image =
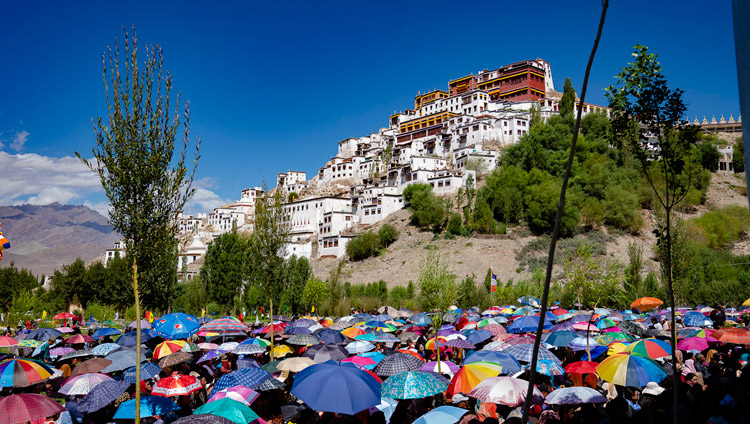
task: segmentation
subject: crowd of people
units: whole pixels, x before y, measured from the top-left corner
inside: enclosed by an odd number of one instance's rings
[[[109,423],[135,419],[127,413],[135,401],[136,384],[140,389],[142,423],[254,422],[283,423],[519,423],[522,419],[534,332],[540,318],[533,307],[508,305],[487,310],[459,309],[443,314],[426,314],[386,307],[366,313],[354,310],[348,317],[275,317],[272,323],[256,321],[247,325],[235,318],[201,319],[185,314],[171,314],[153,322],[153,329],[142,330],[142,357],[137,359],[134,329],[73,325],[56,329],[22,325],[0,337],[6,358],[0,365],[0,415],[4,414],[3,401],[17,395],[40,394],[58,402],[60,409],[45,417],[29,415],[10,422],[55,423]],[[667,423],[677,412],[681,423],[741,423],[750,421],[750,372],[744,372],[750,357],[750,332],[720,306],[695,310],[685,309],[677,311],[678,348],[669,345],[671,310],[639,313],[601,309],[582,311],[553,308],[547,315],[529,416],[532,423]],[[344,372],[376,391],[376,397],[342,379],[342,385],[323,388],[327,379],[322,379],[316,394],[304,387],[303,383],[331,371],[330,382]],[[30,373],[24,361],[43,365],[37,376]],[[136,382],[134,364],[141,360],[141,380]],[[679,374],[678,386],[672,385],[673,361]],[[5,368],[14,367],[14,377],[7,378]],[[704,322],[692,320],[701,313]],[[672,398],[676,390],[677,411]]]

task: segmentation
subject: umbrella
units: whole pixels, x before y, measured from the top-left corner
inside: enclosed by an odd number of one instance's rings
[[[440,371],[438,371],[438,361],[433,361],[425,363],[418,370],[431,372],[436,373],[440,372],[441,373],[454,374],[459,371],[460,367],[454,363],[449,361],[440,361]]]
[[[588,349],[592,349],[595,347],[600,346],[596,339],[589,337],[588,338],[584,337],[577,337],[571,341],[568,346],[574,351],[579,351]]]
[[[228,419],[229,420],[236,423],[249,423],[259,418],[259,416],[248,406],[241,402],[228,398],[224,398],[211,402],[207,403],[198,408],[193,412],[196,414],[210,414]]]
[[[244,386],[236,386],[216,392],[209,398],[208,402],[210,402],[225,398],[232,399],[243,403],[249,406],[261,395],[257,392]]]
[[[69,377],[71,377],[88,373],[96,373],[101,371],[113,363],[111,360],[102,358],[93,358],[80,363],[74,368]]]
[[[573,405],[599,403],[606,403],[608,399],[596,390],[589,387],[584,387],[566,387],[555,390],[546,396],[545,403],[552,405]]]
[[[479,344],[483,342],[492,338],[493,334],[486,330],[481,329],[473,332],[467,337],[466,341],[467,341],[475,345]]]
[[[564,330],[560,331],[556,331],[550,334],[545,341],[546,343],[556,347],[565,347],[569,346],[570,342],[577,337],[576,333],[569,331]]]
[[[524,404],[527,395],[528,381],[512,377],[504,376],[489,378],[480,383],[469,392],[468,396],[481,400],[483,402],[489,402],[514,407]],[[535,404],[541,404],[544,399],[544,395],[534,386],[532,402]]]
[[[49,397],[37,394],[26,393],[22,394],[15,394],[4,397],[0,399],[0,423],[5,424],[11,424],[33,422],[53,416],[67,410],[61,406],[61,405]]]
[[[285,387],[285,384],[278,380],[274,378],[268,378],[255,388],[258,391],[268,391],[278,389]]]
[[[72,377],[67,380],[58,391],[59,393],[70,396],[79,395],[86,395],[97,385],[105,381],[110,381],[113,379],[106,374],[96,373],[89,373],[87,374],[83,374]]]
[[[476,346],[467,340],[463,340],[463,339],[458,338],[456,339],[449,340],[444,344],[447,346],[456,348],[467,349],[474,349],[477,347]]]
[[[57,360],[62,361],[63,361],[75,358],[80,358],[89,357],[93,356],[92,352],[88,350],[77,350],[65,354]]]
[[[286,342],[294,345],[307,346],[315,345],[320,343],[317,337],[316,337],[311,334],[297,334],[290,337]]]
[[[682,340],[677,343],[677,349],[685,351],[693,350],[697,350],[702,351],[708,349],[708,342],[706,338],[696,337],[689,337]]]
[[[209,360],[217,358],[227,353],[227,351],[221,350],[212,350],[201,356],[196,362],[199,363],[209,361]]]
[[[245,324],[240,322],[236,319],[231,317],[224,317],[222,318],[215,319],[200,327],[201,332],[202,331],[223,333],[236,332],[246,332],[249,328]],[[280,330],[283,331],[283,326]]]
[[[532,359],[533,348],[533,344],[518,344],[509,347],[504,352],[512,356],[521,362],[525,362],[530,363]],[[548,359],[560,364],[561,362],[555,355],[544,347],[540,346],[538,353],[538,358],[543,359]]]
[[[367,352],[375,349],[375,345],[369,342],[360,340],[359,341],[355,341],[346,345],[345,350],[350,354],[357,354]]]
[[[705,327],[710,326],[713,324],[711,320],[707,318],[704,314],[696,311],[691,311],[683,314],[683,325],[690,327]]]
[[[658,383],[664,379],[666,375],[659,365],[650,358],[634,355],[624,354],[616,354],[607,358],[597,366],[597,373],[602,379],[618,385],[629,387],[644,387],[648,382],[653,381]]]
[[[338,345],[328,344],[318,344],[307,349],[303,355],[305,357],[312,358],[315,362],[322,363],[331,360],[338,361],[348,357],[348,352],[342,347]]]
[[[671,345],[658,339],[643,339],[628,345],[625,351],[638,355],[654,359],[671,356],[672,352]]]
[[[91,348],[91,353],[96,356],[105,356],[121,348],[122,346],[118,344],[114,343],[106,343],[95,346],[92,350]]]
[[[54,372],[51,368],[44,364],[33,360],[25,359],[11,359],[0,363],[0,387],[25,387],[45,380],[51,377]]]
[[[130,332],[125,333],[116,340],[116,343],[122,346],[131,347],[136,345],[137,334],[135,330]],[[145,343],[152,338],[156,337],[156,333],[152,330],[148,329],[141,329],[141,343]]]
[[[717,336],[719,341],[727,343],[740,344],[750,344],[750,332],[739,328],[725,328],[718,332],[714,332],[716,338]]]
[[[200,349],[205,350],[214,350],[218,349],[218,345],[214,343],[211,343],[206,342],[202,343],[199,343],[198,346]]]
[[[550,360],[540,359],[537,362],[537,366],[536,371],[541,374],[549,376],[564,375],[565,371],[562,366]],[[530,370],[530,364],[525,367]]]
[[[59,348],[54,348],[49,351],[49,352],[50,357],[57,357],[62,356],[69,353],[75,352],[75,349],[67,347],[57,347]]]
[[[138,361],[137,359],[136,352],[131,350],[120,350],[107,355],[104,359],[110,360],[112,363],[100,371],[103,373],[108,373],[125,370],[126,369],[135,366]],[[142,354],[140,358],[140,362],[146,361],[145,355]]]
[[[181,363],[186,362],[193,360],[192,354],[182,351],[174,353],[164,357],[159,360],[158,365],[162,368],[173,366]]]
[[[291,392],[295,396],[317,411],[333,412],[353,415],[361,411],[377,405],[381,402],[381,384],[366,372],[351,364],[340,364],[333,361],[314,365],[309,367],[297,374]]]
[[[373,370],[375,374],[385,377],[392,376],[401,372],[414,371],[418,370],[424,363],[423,361],[415,357],[415,356],[399,352],[388,355],[382,360],[378,364]]]
[[[240,344],[237,342],[232,341],[234,342],[225,342],[218,346],[218,350],[231,351],[236,348]]]
[[[187,338],[197,333],[200,326],[197,319],[194,315],[183,313],[171,313],[163,316],[152,324],[157,335],[169,339],[180,339]]]
[[[55,320],[65,320],[75,318],[76,316],[70,313],[66,312],[61,312],[63,313],[59,313],[52,318]]]
[[[644,297],[638,299],[631,304],[631,308],[635,308],[644,311],[651,309],[655,307],[663,305],[663,301],[656,298],[650,297]]]
[[[486,351],[479,351],[472,354],[464,360],[464,365],[476,362],[491,362],[499,364],[503,366],[501,374],[510,375],[520,372],[522,368],[520,362],[512,356],[504,352]]]
[[[354,356],[343,360],[340,362],[348,362],[352,363],[357,366],[364,369],[371,370],[378,364],[373,358],[369,357],[358,356]]]
[[[0,347],[10,347],[18,345],[18,341],[11,337],[4,336],[0,336]]]
[[[149,362],[141,365],[140,376],[140,380],[147,380],[158,376],[161,371],[161,367],[154,363]],[[133,385],[136,381],[136,370],[135,366],[125,370],[123,374],[123,380]]]
[[[386,379],[381,388],[381,396],[386,398],[397,399],[417,399],[429,397],[444,392],[448,386],[444,381],[431,372],[419,371],[410,371],[394,375]]]
[[[162,396],[167,397],[187,395],[202,388],[201,384],[193,375],[173,374],[171,376],[158,380],[151,393],[156,396]]]
[[[224,417],[211,414],[201,414],[195,415],[196,414],[179,418],[171,424],[238,424]]]
[[[601,331],[598,327],[585,321],[581,321],[572,325],[572,328],[575,330],[585,331],[592,332],[597,332]]]
[[[566,373],[573,374],[588,374],[596,372],[597,362],[589,361],[579,361],[568,364],[564,369]]]
[[[152,327],[151,323],[147,320],[143,319],[140,320],[140,325],[142,330],[147,329],[151,329]],[[137,326],[137,321],[133,321],[127,326],[130,328],[136,328]]]
[[[414,424],[452,424],[458,422],[468,412],[468,410],[456,407],[444,405],[436,408],[414,421]]]
[[[284,334],[287,335],[308,334],[312,334],[312,333],[307,327],[293,326],[292,327],[291,325],[284,329]]]
[[[114,328],[99,328],[101,329],[97,329],[92,336],[96,339],[107,336],[115,336],[120,335],[123,333],[119,330]]]
[[[66,345],[67,344],[81,344],[88,343],[93,341],[95,340],[91,337],[87,335],[82,334],[78,334],[65,340]]]
[[[540,317],[534,316],[523,316],[513,321],[509,327],[508,327],[507,331],[511,333],[518,333],[533,332],[537,330],[539,322]],[[548,330],[552,328],[552,324],[545,318],[543,328]]]
[[[299,372],[303,370],[312,365],[316,364],[316,362],[309,358],[305,357],[294,357],[281,361],[277,366],[277,370],[287,370],[291,372]]]
[[[621,329],[637,336],[642,336],[645,334],[645,330],[642,326],[635,322],[631,321],[624,321],[618,324]]]
[[[254,389],[263,382],[271,377],[269,373],[259,368],[247,368],[229,373],[218,379],[213,390],[218,391],[239,385]]]
[[[489,378],[498,376],[502,370],[502,366],[496,363],[480,361],[465,365],[454,375],[448,388],[448,393],[452,395],[459,393],[467,393],[481,382]]]
[[[320,342],[333,344],[346,342],[346,338],[344,335],[337,331],[329,329],[324,329],[317,334],[317,337]]]
[[[168,340],[158,344],[154,349],[153,354],[153,358],[159,359],[177,352],[181,351],[185,346],[186,342],[181,340]]]
[[[78,405],[80,411],[87,413],[95,412],[103,408],[115,400],[125,392],[131,384],[126,381],[107,380],[97,384],[85,397]]]
[[[356,327],[351,327],[340,331],[341,334],[351,339],[353,339],[357,337],[358,336],[366,334],[364,330],[360,328]]]
[[[140,401],[140,418],[150,417],[157,415],[166,415],[173,411],[181,408],[168,398],[159,396],[141,396]],[[135,412],[136,400],[132,399],[121,404],[118,408],[113,418],[116,419],[135,419]]]
[[[278,358],[283,357],[289,354],[293,353],[293,352],[289,346],[285,345],[276,345],[271,352],[271,357],[274,358]]]
[[[44,342],[54,339],[60,338],[63,333],[55,329],[49,328],[39,328],[34,330],[33,330],[26,335],[26,340],[36,340]]]

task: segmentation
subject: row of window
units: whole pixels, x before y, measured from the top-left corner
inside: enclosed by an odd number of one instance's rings
[[[333,239],[335,240],[323,240],[322,242],[323,248],[329,248],[338,247],[339,243],[338,244],[338,239]]]

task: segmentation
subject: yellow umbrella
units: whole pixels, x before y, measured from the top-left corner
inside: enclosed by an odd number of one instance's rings
[[[454,376],[448,389],[449,394],[462,393],[467,393],[481,382],[489,378],[498,376],[502,370],[502,365],[496,363],[483,361],[476,362],[464,365]]]
[[[310,366],[316,364],[316,362],[309,358],[305,357],[292,357],[282,361],[277,364],[277,369],[281,371],[286,370],[293,372],[297,372],[301,371]]]
[[[620,353],[624,352],[627,349],[628,345],[624,343],[620,342],[617,342],[610,345],[606,355],[611,356]]]
[[[742,303],[742,306],[750,306],[750,298],[747,299],[747,300]]]
[[[278,358],[283,357],[294,352],[292,350],[289,346],[285,345],[276,345],[271,352],[271,356],[274,357]]]
[[[169,340],[158,344],[154,349],[153,353],[153,357],[159,359],[177,352],[181,350],[186,346],[186,342],[181,340]]]

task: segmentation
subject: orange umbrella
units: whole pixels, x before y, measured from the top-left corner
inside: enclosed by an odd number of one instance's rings
[[[464,365],[454,376],[448,388],[448,393],[452,395],[458,393],[467,393],[481,382],[489,378],[498,376],[502,370],[502,365],[491,362],[479,361]]]
[[[359,328],[355,327],[351,327],[340,331],[340,333],[349,338],[352,339],[360,335],[365,334],[365,333],[366,332]]]
[[[656,298],[650,297],[645,297],[638,299],[631,304],[631,308],[636,308],[643,311],[651,309],[658,306],[663,305],[664,302]]]

